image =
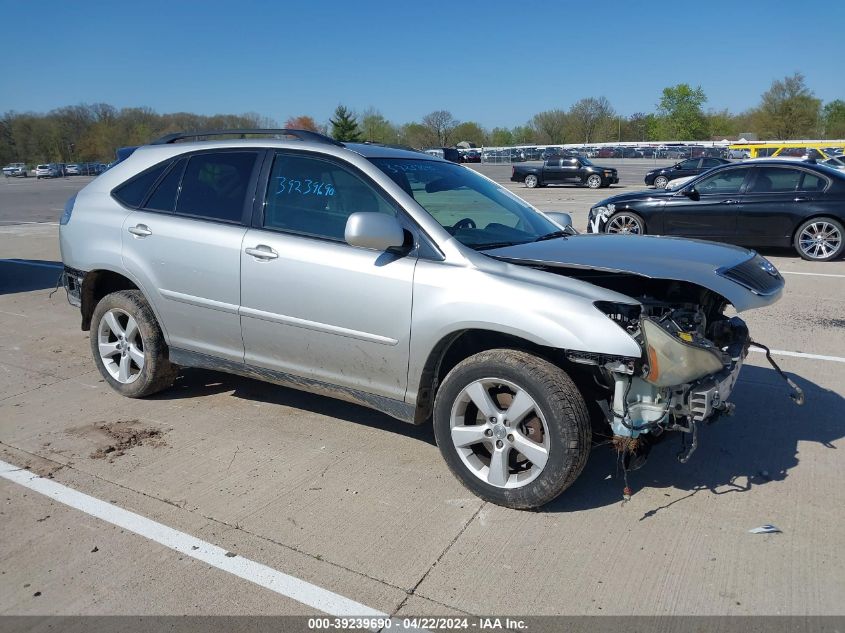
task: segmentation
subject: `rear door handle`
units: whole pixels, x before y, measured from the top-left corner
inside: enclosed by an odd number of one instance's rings
[[[255,258],[263,260],[270,260],[278,258],[278,253],[267,245],[260,244],[253,248],[246,248],[245,253]]]
[[[152,231],[144,224],[140,224],[128,228],[129,232],[137,237],[145,237],[151,235]]]
[[[808,197],[800,196],[793,198],[794,203],[795,202],[799,202],[808,201],[809,199]]]
[[[739,200],[733,199],[728,199],[723,201],[722,200],[722,204],[735,204],[739,202]]]

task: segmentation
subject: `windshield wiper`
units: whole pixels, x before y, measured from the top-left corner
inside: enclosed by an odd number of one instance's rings
[[[506,247],[521,244],[526,242],[519,242],[505,241],[507,242],[488,243],[472,245],[467,245],[471,248],[475,250],[485,250]]]
[[[554,239],[561,237],[565,238],[570,234],[565,230],[559,230],[540,236],[533,241],[536,242]]]

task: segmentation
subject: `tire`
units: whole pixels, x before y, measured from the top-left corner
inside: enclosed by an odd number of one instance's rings
[[[596,174],[591,174],[586,178],[585,182],[586,186],[592,189],[597,189],[603,186],[604,182],[600,176]]]
[[[434,430],[438,446],[450,470],[465,487],[483,500],[514,509],[534,509],[552,501],[573,483],[585,466],[590,450],[591,433],[590,418],[584,400],[574,383],[562,369],[526,352],[509,349],[493,349],[467,358],[450,371],[437,392],[434,409]],[[516,406],[524,412],[515,423],[507,420],[507,413]],[[476,399],[483,403],[481,407],[475,404]],[[490,469],[497,464],[503,467]]]
[[[796,251],[804,259],[810,261],[830,261],[839,258],[845,250],[845,230],[841,221],[828,217],[817,217],[808,220],[800,225],[794,235],[793,244]]]
[[[536,188],[540,184],[538,179],[536,175],[530,174],[525,177],[524,182],[527,188]]]
[[[669,180],[666,176],[662,176],[655,177],[654,184],[655,188],[660,189],[665,189],[668,184]]]
[[[170,387],[178,374],[178,368],[169,362],[167,346],[152,309],[139,290],[122,290],[107,295],[101,299],[95,308],[92,316],[90,342],[93,356],[98,369],[108,384],[121,395],[132,398],[144,397]],[[137,327],[130,325],[133,320]]]
[[[646,233],[646,229],[644,221],[640,216],[632,212],[625,211],[615,213],[609,217],[604,226],[603,232],[614,234],[627,234],[642,235]]]

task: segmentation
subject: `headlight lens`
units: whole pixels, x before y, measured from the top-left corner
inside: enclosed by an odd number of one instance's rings
[[[693,344],[686,343],[670,334],[651,319],[642,319],[642,332],[645,340],[644,345],[648,361],[649,370],[644,379],[648,382],[657,386],[673,386],[687,383],[719,371],[723,368],[722,360],[715,351],[703,348]]]

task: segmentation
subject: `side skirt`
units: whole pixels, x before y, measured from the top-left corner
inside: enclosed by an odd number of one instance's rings
[[[345,387],[269,369],[244,364],[192,351],[170,347],[169,358],[172,363],[184,367],[192,367],[224,372],[238,375],[338,399],[374,409],[404,422],[414,423],[415,407],[404,402]]]

